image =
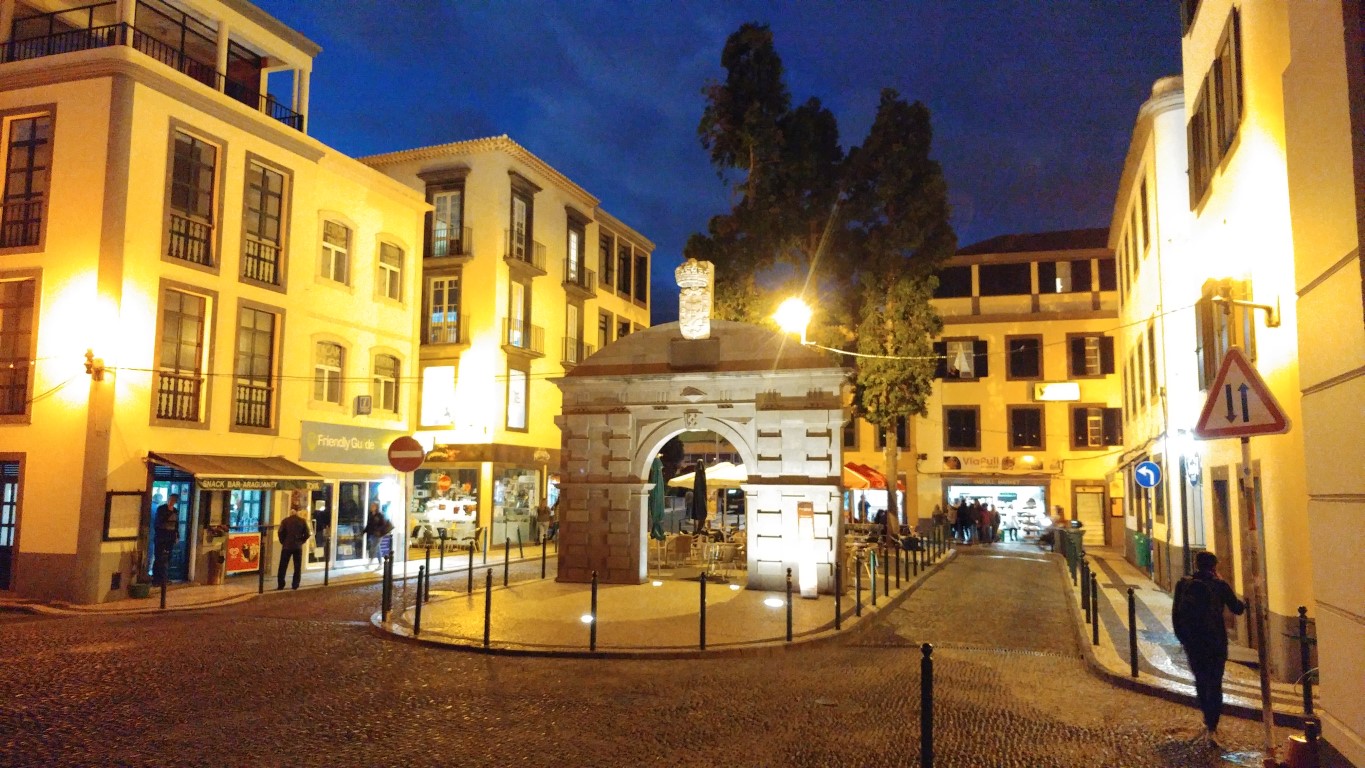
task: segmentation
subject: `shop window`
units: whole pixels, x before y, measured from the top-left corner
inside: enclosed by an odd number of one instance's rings
[[[42,241],[49,188],[52,154],[52,114],[43,114],[11,117],[0,123],[3,135],[5,178],[0,205],[0,248],[10,248],[38,246]]]
[[[986,340],[971,338],[959,338],[934,342],[933,347],[937,360],[935,376],[946,381],[959,380],[976,380],[988,376],[988,344]]]
[[[1042,336],[1011,336],[1006,338],[1007,360],[1007,378],[1015,380],[1035,380],[1043,378],[1042,367]]]
[[[1077,449],[1091,449],[1122,445],[1122,409],[1088,405],[1071,405],[1072,432],[1071,447]]]
[[[534,541],[538,538],[536,510],[540,503],[540,472],[534,469],[517,467],[494,468],[493,511],[491,531],[491,540],[496,544]]]
[[[0,279],[0,417],[25,416],[28,412],[34,342],[37,326],[36,303],[36,279]]]
[[[1112,337],[1100,334],[1068,334],[1069,372],[1072,377],[1097,377],[1114,373],[1114,354]]]
[[[972,296],[972,266],[956,266],[942,268],[937,275],[938,285],[934,293],[934,298],[963,298]]]
[[[980,449],[979,418],[980,408],[976,406],[952,406],[944,408],[944,449],[976,451]]]
[[[1031,268],[1028,262],[1023,263],[982,265],[978,265],[979,296],[1027,295],[1032,294]]]
[[[1010,428],[1009,435],[1009,449],[1013,451],[1020,450],[1041,450],[1045,447],[1044,410],[1042,406],[1011,406],[1007,408]]]

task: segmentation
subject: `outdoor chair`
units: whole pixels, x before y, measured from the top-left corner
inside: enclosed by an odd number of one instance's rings
[[[669,539],[666,544],[665,562],[670,566],[686,563],[691,557],[693,537],[687,534],[680,534]]]

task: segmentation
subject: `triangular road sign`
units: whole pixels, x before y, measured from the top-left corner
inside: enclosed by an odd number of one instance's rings
[[[1263,379],[1238,348],[1228,349],[1212,385],[1194,430],[1195,438],[1211,439],[1285,433],[1289,431],[1289,421]]]

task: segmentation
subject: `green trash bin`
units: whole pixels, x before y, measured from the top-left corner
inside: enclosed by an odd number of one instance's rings
[[[1136,561],[1136,565],[1140,568],[1151,569],[1151,556],[1150,537],[1141,532],[1135,532],[1134,537],[1134,541]]]

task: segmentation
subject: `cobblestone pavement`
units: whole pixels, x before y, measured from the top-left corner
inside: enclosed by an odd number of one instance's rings
[[[958,558],[873,626],[838,646],[796,648],[770,656],[684,660],[606,660],[493,656],[410,644],[378,635],[366,621],[378,602],[378,585],[285,593],[222,609],[166,615],[52,618],[0,616],[0,765],[478,766],[918,766],[920,642],[934,643],[936,767],[1218,766],[1219,754],[1194,743],[1199,719],[1196,709],[1108,686],[1090,673],[1078,653],[1056,564],[1032,555],[995,556],[983,549]],[[1222,729],[1231,749],[1255,747],[1260,724],[1226,717]]]

